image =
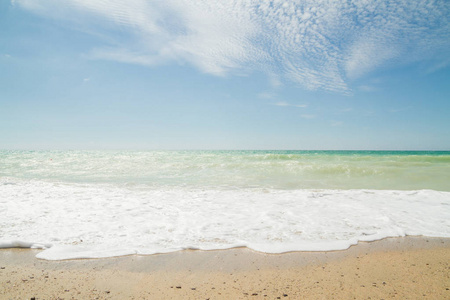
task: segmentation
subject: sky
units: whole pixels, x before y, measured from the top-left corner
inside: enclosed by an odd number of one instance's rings
[[[0,4],[0,149],[177,149],[397,150],[450,150],[450,2],[443,0],[344,1],[338,0],[290,1],[220,0],[64,0],[2,0]]]

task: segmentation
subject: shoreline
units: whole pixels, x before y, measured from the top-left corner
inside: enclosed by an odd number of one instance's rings
[[[361,242],[345,250],[322,252],[291,252],[280,254],[265,254],[245,248],[206,251],[196,250],[186,250],[164,254],[146,255],[133,255],[109,258],[48,261],[34,258],[40,250],[28,249],[0,249],[0,298],[15,299],[95,298],[100,299],[126,298],[149,299],[167,298],[180,299],[277,299],[358,298],[414,298],[418,297],[443,298],[450,297],[450,238],[432,238],[419,236],[408,236],[399,238],[388,238],[373,242]]]

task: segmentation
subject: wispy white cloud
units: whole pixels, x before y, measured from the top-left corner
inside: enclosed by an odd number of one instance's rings
[[[271,104],[277,106],[292,107],[305,108],[309,105],[305,104],[292,104],[285,101],[278,101],[280,102],[273,103]]]
[[[284,101],[280,101],[280,102],[273,103],[273,105],[280,106],[290,106],[290,104]]]
[[[448,58],[443,60],[439,60],[439,61],[434,63],[427,67],[426,73],[429,74],[433,73],[442,69],[450,65],[450,57]]]
[[[301,108],[305,108],[309,106],[306,104],[299,104],[297,105],[293,105],[293,106]]]
[[[282,101],[280,100],[276,102],[268,103],[271,105],[283,107],[290,107],[305,108],[309,106],[306,104],[293,104],[286,101]],[[277,100],[278,96],[275,93],[271,92],[262,92],[258,94],[258,96],[259,98],[264,99]]]
[[[411,109],[412,107],[410,106],[406,106],[408,107],[393,108],[389,109],[388,112],[393,113],[395,113],[407,111]]]
[[[373,92],[377,90],[374,86],[368,85],[360,85],[358,88],[358,90],[365,92]]]
[[[433,58],[439,60],[435,65],[440,66],[442,61],[448,61],[450,45],[450,7],[446,0],[384,1],[380,0],[338,1],[329,0],[279,1],[239,0],[201,0],[193,1],[171,0],[95,0],[15,0],[21,7],[37,13],[67,20],[76,26],[89,27],[91,32],[117,30],[123,34],[109,36],[108,45],[103,44],[92,50],[90,57],[98,59],[106,59],[152,66],[170,62],[187,63],[206,73],[222,76],[229,74],[247,74],[253,72],[265,72],[273,86],[281,85],[286,80],[295,82],[311,90],[320,89],[345,93],[349,91],[349,81],[363,76],[377,69]]]
[[[330,125],[333,127],[336,127],[341,126],[345,123],[344,122],[340,121],[331,121]]]
[[[308,119],[313,119],[317,116],[316,115],[310,114],[304,114],[300,115],[301,118]]]
[[[277,96],[273,93],[269,92],[262,92],[258,94],[258,97],[264,99],[272,99],[276,97]]]

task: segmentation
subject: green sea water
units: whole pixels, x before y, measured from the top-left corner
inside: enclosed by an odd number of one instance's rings
[[[266,253],[278,253],[294,251],[325,251],[346,249],[360,241],[372,241],[389,237],[416,235],[432,237],[450,237],[450,152],[314,151],[0,151],[0,248],[15,247],[48,248],[38,254],[39,258],[52,260],[107,257],[120,255],[165,253],[189,248],[207,250],[243,247]]]
[[[204,188],[260,188],[283,189],[365,189],[410,190],[429,189],[443,191],[450,191],[450,151],[0,151],[0,177],[68,182],[103,183],[154,188],[173,186]]]

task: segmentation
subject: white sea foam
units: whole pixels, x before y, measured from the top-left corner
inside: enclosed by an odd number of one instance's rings
[[[287,190],[256,188],[232,188],[154,187],[139,185],[127,187],[112,184],[70,183],[2,177],[0,181],[0,247],[31,247],[44,248],[37,257],[49,260],[108,257],[131,254],[148,254],[169,252],[184,249],[220,249],[245,246],[258,251],[276,253],[299,250],[315,251],[344,249],[360,241],[370,241],[392,236],[417,235],[441,237],[450,237],[450,192],[427,190],[406,191],[384,190],[329,190],[325,189]]]

